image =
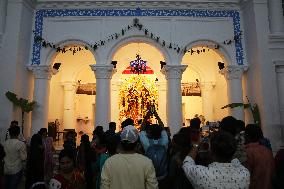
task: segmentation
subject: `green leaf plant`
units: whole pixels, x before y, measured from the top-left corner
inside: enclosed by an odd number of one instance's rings
[[[234,103],[228,104],[222,107],[221,108],[221,109],[230,108],[243,107],[245,109],[250,108],[254,121],[254,123],[260,126],[261,125],[261,121],[259,109],[257,104],[251,104],[249,101],[248,96],[247,99],[248,103]]]
[[[34,101],[30,102],[26,99],[22,98],[18,98],[16,94],[12,92],[8,91],[5,94],[8,99],[12,102],[14,106],[19,107],[20,107],[21,111],[21,116],[22,120],[21,125],[22,129],[22,133],[23,135],[24,125],[24,113],[28,113],[32,111],[36,105],[36,102]]]

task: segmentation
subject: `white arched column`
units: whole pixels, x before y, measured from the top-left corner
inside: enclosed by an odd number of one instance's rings
[[[167,83],[167,123],[170,128],[172,136],[177,133],[182,126],[182,103],[181,86],[181,82],[182,74],[185,70],[187,67],[187,65],[165,65],[161,71],[166,77]]]
[[[31,136],[36,133],[41,129],[39,128],[47,128],[48,126],[48,118],[49,102],[50,82],[51,76],[57,73],[57,70],[54,69],[50,66],[31,66],[27,68],[32,71],[34,75],[34,89],[33,100],[36,101],[36,106],[32,112],[32,123],[31,130],[30,134]]]
[[[96,78],[96,98],[95,119],[95,126],[96,126],[100,125],[104,127],[104,131],[108,129],[108,124],[110,121],[111,114],[110,107],[111,109],[110,96],[111,91],[110,88],[110,81],[112,77],[112,75],[116,72],[116,68],[115,70],[112,65],[102,65],[96,64],[94,65],[90,65],[92,70],[94,71]]]
[[[62,83],[64,90],[64,101],[63,120],[63,125],[64,129],[74,129],[75,127],[75,94],[77,87],[77,83],[72,81],[65,81],[67,82],[62,82]]]
[[[167,83],[165,82],[158,82],[158,91],[159,93],[158,108],[159,109],[158,112],[161,119],[164,123],[167,123],[167,116],[165,111],[167,108],[167,103],[164,102],[166,102],[167,90]]]
[[[227,82],[228,100],[229,104],[236,103],[243,103],[243,97],[242,78],[243,72],[247,70],[247,66],[229,65],[226,67],[219,71],[225,78]],[[244,109],[242,105],[241,107],[229,108],[229,112],[231,116],[235,117],[235,118],[240,120],[244,120]]]
[[[119,121],[119,115],[120,111],[119,106],[120,98],[119,94],[120,92],[121,82],[119,81],[113,81],[111,85],[111,102],[113,102],[113,105],[114,107],[118,107],[116,108],[112,108],[111,111],[111,121],[115,121],[117,124]],[[117,125],[117,129],[119,129],[119,125]],[[115,101],[116,104],[114,104]]]
[[[212,92],[214,85],[212,82],[202,82],[201,84],[200,82],[201,91],[202,101],[203,115],[204,115],[206,120],[209,121],[213,121],[214,117],[213,112],[213,101]]]
[[[270,26],[270,30],[272,34],[284,34],[284,20],[282,4],[282,0],[271,0],[267,2],[269,3],[269,8]]]

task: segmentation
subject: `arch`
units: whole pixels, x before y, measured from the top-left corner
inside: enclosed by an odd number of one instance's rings
[[[146,43],[156,48],[160,51],[166,62],[171,62],[171,58],[170,54],[163,46],[158,43],[153,39],[151,39],[140,34],[141,35],[132,35],[126,36],[117,41],[110,49],[110,51],[106,54],[108,55],[106,59],[107,61],[105,62],[109,63],[113,60],[112,59],[117,51],[124,46],[130,43]]]
[[[201,39],[199,40],[193,41],[186,45],[186,47],[193,48],[199,46],[208,46],[209,48],[213,50],[218,54],[219,54],[222,59],[224,60],[227,65],[229,65],[233,64],[234,61],[231,58],[230,54],[228,52],[223,46],[216,42],[212,40],[205,39]],[[184,55],[183,53],[179,58],[180,63],[181,62]],[[214,48],[210,48],[215,46],[217,45],[219,46],[218,51]]]
[[[63,40],[55,44],[57,46],[67,46],[72,44],[72,45],[76,44],[78,45],[87,46],[89,51],[93,54],[95,60],[97,61],[98,57],[98,55],[94,50],[93,52],[93,48],[90,45],[90,44],[85,41],[77,39],[66,39],[68,40]],[[55,49],[49,49],[49,52],[48,50],[47,55],[44,62],[44,65],[50,65],[51,63],[58,53]]]
[[[76,71],[73,72],[72,77],[76,79],[78,79],[80,73],[86,69],[86,70],[91,68],[90,67],[90,66],[86,64],[78,64],[78,66],[76,70]],[[95,78],[95,74],[94,72],[94,76]]]
[[[186,64],[188,65],[187,69],[191,69],[197,73],[200,79],[200,82],[204,81],[205,77],[205,75],[201,69],[200,69],[196,66],[192,64],[188,64],[190,63]]]

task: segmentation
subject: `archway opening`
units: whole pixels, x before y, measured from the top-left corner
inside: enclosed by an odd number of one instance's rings
[[[49,111],[48,120],[50,124],[56,120],[59,122],[57,130],[62,131],[65,129],[75,129],[76,132],[92,133],[94,126],[95,97],[96,93],[95,89],[96,79],[94,73],[90,68],[89,64],[95,64],[96,62],[93,54],[83,46],[76,44],[71,44],[65,47],[67,49],[75,46],[82,49],[74,53],[68,50],[65,53],[59,52],[55,55],[51,63],[53,65],[56,63],[62,63],[57,74],[53,76],[50,82]]]
[[[214,122],[221,119],[228,114],[228,109],[221,109],[224,105],[228,104],[227,87],[226,81],[223,75],[219,73],[218,61],[222,63],[227,64],[224,59],[222,55],[218,50],[210,48],[205,45],[200,45],[191,48],[184,56],[182,60],[182,64],[188,65],[187,70],[183,73],[182,80],[182,87],[183,119],[184,125],[189,125],[189,120],[197,116],[202,119],[204,125],[205,121]]]
[[[120,108],[111,108],[111,120],[121,123],[125,118],[132,118],[137,123],[144,116],[151,105],[155,107],[160,117],[166,122],[166,111],[165,105],[166,99],[166,95],[165,91],[160,90],[162,85],[165,86],[166,82],[164,76],[160,72],[161,66],[159,61],[165,61],[164,57],[158,49],[151,45],[143,42],[132,42],[134,43],[129,43],[121,47],[113,56],[113,60],[117,61],[117,70],[112,79],[111,97],[112,101],[111,106]],[[137,58],[137,54],[146,62],[146,66],[145,70],[138,74],[133,68],[130,62],[133,62]],[[160,111],[162,107],[163,111]]]

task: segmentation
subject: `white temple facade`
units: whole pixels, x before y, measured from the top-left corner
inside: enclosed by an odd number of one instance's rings
[[[58,119],[62,129],[73,129],[90,133],[95,126],[102,125],[106,130],[110,120],[119,123],[129,115],[140,119],[147,103],[154,103],[161,118],[174,134],[196,114],[204,116],[205,120],[215,122],[226,116],[231,115],[247,123],[253,123],[256,115],[248,108],[241,106],[221,109],[226,105],[236,103],[257,105],[264,135],[272,141],[273,150],[277,150],[284,141],[284,13],[282,0],[182,0],[178,1],[168,0],[153,1],[85,0],[0,0],[0,105],[0,137],[2,141],[11,120],[21,120],[21,109],[6,98],[5,93],[10,91],[30,101],[36,101],[36,105],[32,112],[24,114],[24,135],[28,137],[37,132],[40,128],[48,126],[48,122]],[[137,53],[147,62],[146,74],[133,74],[129,63],[135,59]],[[142,84],[142,90],[135,86],[134,82]],[[54,63],[60,63],[60,68],[55,70]],[[225,66],[219,69],[218,63]],[[161,70],[161,62],[165,64]]]

